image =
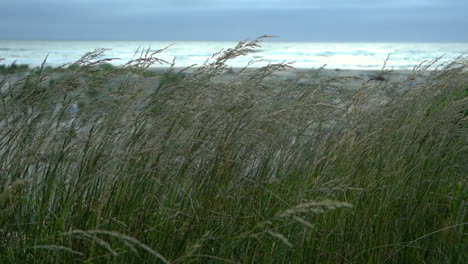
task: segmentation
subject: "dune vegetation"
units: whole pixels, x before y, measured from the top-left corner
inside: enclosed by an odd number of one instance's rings
[[[467,263],[468,89],[468,62],[465,57],[430,70],[438,61],[426,62],[416,67],[406,80],[390,82],[384,79],[364,80],[358,89],[347,89],[351,77],[341,76],[308,82],[301,81],[305,75],[319,75],[323,69],[298,72],[296,79],[278,78],[277,72],[291,71],[291,64],[283,63],[256,68],[254,64],[232,72],[227,65],[229,60],[252,52],[262,43],[260,38],[217,53],[202,65],[179,70],[173,62],[165,71],[153,71],[151,67],[168,63],[157,58],[165,50],[140,52],[135,59],[121,66],[112,66],[103,49],[90,52],[77,61],[60,67],[3,67],[0,78],[0,263]]]

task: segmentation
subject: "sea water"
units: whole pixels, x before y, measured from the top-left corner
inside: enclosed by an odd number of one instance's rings
[[[468,53],[468,43],[323,43],[301,42],[277,42],[266,40],[253,53],[229,61],[228,65],[234,67],[244,67],[251,61],[257,61],[251,67],[259,67],[271,63],[286,63],[293,62],[292,67],[309,69],[323,67],[330,69],[353,69],[370,70],[381,69],[386,61],[386,68],[398,70],[403,69],[411,69],[424,61],[429,61],[441,57],[438,64],[450,61]],[[192,65],[201,65],[215,53],[221,50],[235,47],[238,42],[197,42],[181,41],[177,42],[157,41],[22,41],[0,40],[0,64],[7,65],[13,63],[34,66],[41,65],[47,56],[46,65],[57,66],[76,61],[86,53],[99,48],[109,49],[104,54],[102,58],[117,58],[110,63],[117,65],[123,64],[140,56],[137,51],[148,50],[152,52],[168,47],[156,56],[168,62],[175,60],[175,67],[186,67]],[[168,64],[157,65],[159,67],[168,67]]]

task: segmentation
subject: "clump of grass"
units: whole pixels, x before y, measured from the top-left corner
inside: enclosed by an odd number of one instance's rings
[[[285,81],[274,74],[292,68],[288,63],[274,64],[259,68],[248,67],[232,73],[226,64],[229,60],[255,51],[264,37],[215,54],[200,67],[177,70],[172,63],[166,73],[148,73],[151,65],[165,62],[158,59],[159,53],[142,52],[138,58],[121,67],[108,66],[110,59],[101,59],[105,50],[90,52],[74,63],[54,69],[37,68],[21,78],[2,76],[0,94],[0,263],[83,263],[186,263],[190,262],[267,263],[345,263],[463,263],[466,259],[466,204],[467,146],[467,63],[463,58],[432,72],[420,82],[404,81],[397,83],[364,81],[359,89],[347,89],[350,77],[340,77],[303,83],[306,72],[293,81]],[[418,67],[411,76],[411,80],[423,73]],[[405,91],[401,93],[389,93],[389,88]],[[223,79],[228,71],[233,78]]]
[[[29,70],[29,65],[25,64],[21,64],[19,65],[14,62],[12,64],[8,65],[0,65],[0,74],[9,74],[25,72]],[[1,62],[1,58],[0,60]]]

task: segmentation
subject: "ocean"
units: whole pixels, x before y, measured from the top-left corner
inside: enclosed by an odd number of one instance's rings
[[[397,70],[411,69],[422,62],[443,56],[439,63],[450,61],[468,53],[468,43],[323,43],[301,42],[274,42],[264,41],[255,53],[230,61],[228,65],[234,67],[243,67],[250,61],[254,60],[259,61],[252,66],[255,67],[263,66],[268,63],[293,62],[292,66],[296,68],[310,69],[324,66],[328,69],[351,69],[370,70],[381,69],[388,56],[387,68]],[[0,64],[7,65],[13,63],[34,66],[41,65],[47,56],[46,65],[58,66],[75,61],[86,53],[98,48],[110,49],[104,53],[104,58],[119,58],[111,62],[116,65],[121,65],[135,57],[135,52],[139,49],[149,49],[155,51],[173,44],[157,57],[170,62],[175,59],[175,67],[186,67],[193,64],[201,65],[214,53],[220,50],[234,47],[238,42],[192,42],[186,41],[178,42],[156,41],[22,41],[0,40],[0,60]],[[159,67],[170,66],[168,65],[154,65]]]

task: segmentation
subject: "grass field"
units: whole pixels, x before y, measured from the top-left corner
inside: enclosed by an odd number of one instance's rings
[[[104,49],[88,53],[76,62],[56,68],[2,67],[0,84],[0,263],[467,263],[468,100],[468,63],[465,57],[429,72],[426,68],[438,61],[422,63],[404,80],[393,84],[382,78],[363,80],[357,89],[346,89],[351,77],[336,77],[301,83],[302,74],[320,74],[321,69],[299,74],[295,80],[276,78],[274,73],[289,70],[290,64],[272,64],[262,68],[238,69],[227,82],[219,79],[229,70],[226,64],[232,58],[251,52],[261,43],[257,39],[216,54],[201,67],[177,71],[174,65],[165,72],[149,71],[149,67],[164,62],[157,59],[159,52],[142,52],[138,58],[120,67],[111,66],[102,56]]]

